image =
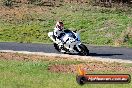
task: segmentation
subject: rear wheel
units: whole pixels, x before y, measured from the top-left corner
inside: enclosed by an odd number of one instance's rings
[[[84,44],[80,44],[79,47],[81,50],[79,53],[81,54],[79,55],[85,55],[85,56],[89,55],[89,51],[85,45]]]
[[[59,53],[60,51],[58,44],[54,43],[54,47]]]
[[[58,45],[59,44],[54,43],[54,47],[57,51],[62,53],[63,54],[67,53],[65,52],[61,52],[61,50]],[[63,50],[66,51],[67,51],[67,49],[63,47]]]

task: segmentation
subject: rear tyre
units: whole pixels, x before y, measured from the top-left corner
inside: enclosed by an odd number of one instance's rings
[[[60,51],[58,44],[54,43],[54,47],[59,53]]]
[[[57,51],[63,53],[61,54],[66,54],[66,52],[61,52],[61,50],[58,45],[59,44],[54,43],[54,47]],[[65,51],[66,51],[66,50],[65,49]]]
[[[79,53],[81,55],[85,56],[89,55],[89,51],[85,45],[84,44],[80,44],[79,47],[81,50]]]

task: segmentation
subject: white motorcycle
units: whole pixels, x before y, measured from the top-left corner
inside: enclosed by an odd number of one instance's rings
[[[83,55],[87,56],[89,53],[89,51],[85,45],[81,43],[79,34],[73,31],[68,30],[64,30],[64,33],[61,34],[61,39],[62,39],[64,43],[63,42],[63,47],[60,47],[59,44],[55,43],[54,44],[55,49],[60,52],[62,51],[60,50],[62,50],[66,51],[61,53],[67,53],[74,54],[72,53],[76,54]]]

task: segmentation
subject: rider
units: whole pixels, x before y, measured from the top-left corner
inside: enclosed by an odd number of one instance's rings
[[[64,33],[64,25],[62,21],[58,21],[56,24],[53,32],[49,32],[48,35],[55,43],[59,44],[60,47],[63,46],[63,40],[61,39],[62,35],[60,35]]]

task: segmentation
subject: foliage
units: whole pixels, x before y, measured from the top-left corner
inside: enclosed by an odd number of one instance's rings
[[[13,0],[3,0],[2,2],[4,3],[2,4],[8,7],[14,6],[13,5]]]

